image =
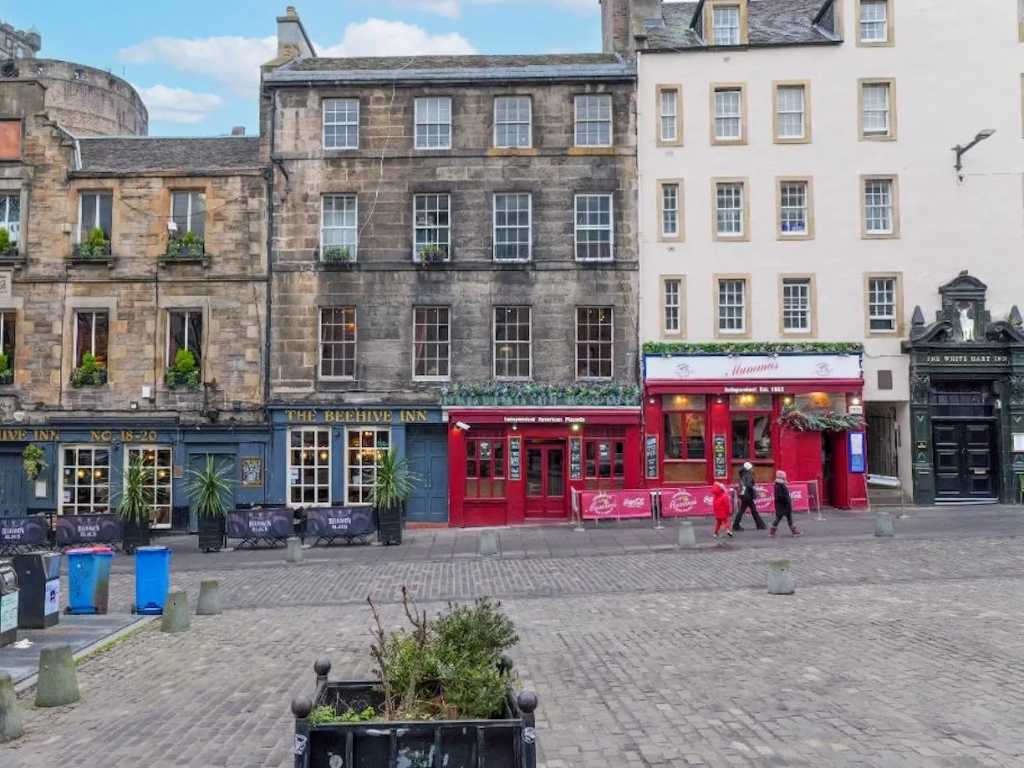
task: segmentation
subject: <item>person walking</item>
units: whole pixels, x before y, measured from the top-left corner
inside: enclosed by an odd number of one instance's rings
[[[749,509],[757,529],[762,530],[767,527],[756,509],[755,501],[756,497],[756,482],[753,471],[753,465],[749,462],[744,462],[739,477],[740,490],[739,495],[739,508],[733,521],[732,530],[737,531],[744,531],[741,523],[744,512]]]
[[[731,512],[731,505],[728,492],[725,486],[720,482],[716,482],[713,487],[713,511],[715,519],[715,524],[713,534],[713,538],[719,538],[719,533],[724,527],[726,535],[732,538],[733,534],[729,524],[729,520]]]
[[[803,535],[794,524],[792,514],[792,499],[788,488],[786,472],[780,470],[776,472],[776,478],[774,486],[774,493],[776,516],[769,532],[769,537],[775,537],[780,523],[785,518],[794,537]]]

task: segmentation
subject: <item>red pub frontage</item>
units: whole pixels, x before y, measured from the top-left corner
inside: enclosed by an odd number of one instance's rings
[[[845,417],[863,415],[863,383],[860,354],[696,355],[648,355],[644,358],[644,478],[647,488],[703,486],[719,481],[735,484],[743,462],[751,462],[758,483],[771,483],[777,470],[785,471],[791,483],[812,483],[820,503],[846,509],[867,507],[866,474],[851,469],[865,460],[863,430],[800,431],[783,426],[786,417],[795,414],[815,414],[842,423]]]
[[[640,407],[554,407],[452,407],[448,412],[449,438],[449,524],[454,527],[498,526],[540,522],[568,522],[572,516],[572,491],[637,489],[643,486]]]

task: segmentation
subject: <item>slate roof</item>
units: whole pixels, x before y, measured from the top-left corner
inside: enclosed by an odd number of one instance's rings
[[[567,66],[617,64],[620,60],[613,54],[550,54],[546,55],[483,55],[437,56],[375,57],[353,58],[305,58],[280,68],[289,71],[324,71],[328,72],[347,71],[472,69],[502,69],[544,66]]]
[[[185,138],[123,137],[79,139],[82,173],[136,173],[174,171],[193,174],[254,169],[259,167],[259,137],[235,137]]]
[[[756,0],[748,3],[748,29],[749,45],[756,46],[815,44],[823,44],[836,42],[815,28],[813,22],[827,0]],[[648,28],[647,50],[654,50],[703,48],[707,47],[697,36],[690,25],[699,2],[686,2],[672,3],[667,2],[662,5],[665,26]]]

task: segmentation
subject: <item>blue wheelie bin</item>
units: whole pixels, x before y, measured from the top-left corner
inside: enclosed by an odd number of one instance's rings
[[[68,561],[68,582],[69,604],[67,610],[68,614],[104,614],[108,613],[110,569],[113,553],[109,547],[89,547],[68,550],[66,553]]]
[[[170,582],[171,549],[161,546],[137,547],[135,554],[135,603],[133,612],[144,615],[159,615],[163,613]]]

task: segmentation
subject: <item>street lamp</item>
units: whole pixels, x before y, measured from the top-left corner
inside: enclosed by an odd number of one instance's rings
[[[969,150],[982,141],[989,138],[996,132],[995,129],[984,129],[979,131],[973,140],[965,146],[957,145],[951,149],[956,153],[955,169],[962,177],[962,158]]]

